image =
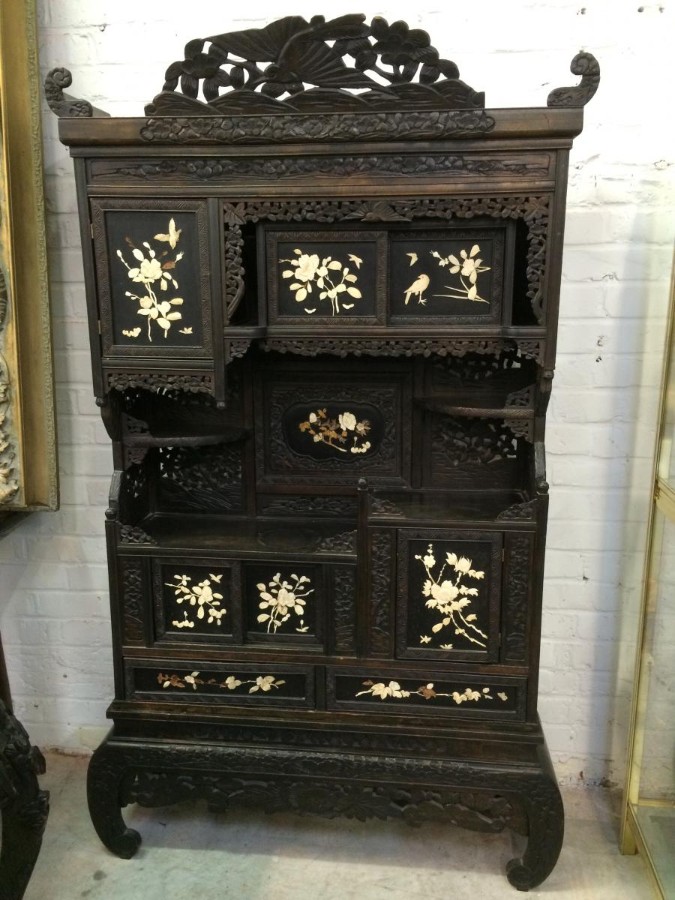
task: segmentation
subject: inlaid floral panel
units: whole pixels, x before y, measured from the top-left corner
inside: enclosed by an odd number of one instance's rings
[[[261,705],[312,706],[314,701],[313,680],[310,676],[311,669],[298,666],[288,666],[264,667],[247,664],[224,667],[215,667],[211,664],[182,665],[169,662],[150,663],[145,661],[138,664],[128,664],[126,678],[129,694],[139,698],[145,697],[163,701],[189,703],[222,703],[251,706]]]
[[[363,709],[383,715],[466,715],[520,717],[523,713],[524,693],[522,680],[492,676],[486,677],[473,674],[432,675],[428,669],[420,676],[408,671],[396,673],[390,671],[367,674],[353,668],[347,671],[335,669],[329,672],[328,685],[329,704],[338,709]]]
[[[104,355],[122,354],[128,357],[172,355],[198,357],[210,355],[212,339],[210,300],[210,262],[208,257],[205,206],[202,201],[112,200],[92,200],[92,213],[95,260],[101,286],[99,292],[101,331]]]
[[[273,564],[250,563],[244,566],[245,627],[248,642],[275,645],[280,643],[307,644],[314,645],[323,638],[326,590],[321,567],[303,562],[285,562]]]
[[[505,267],[512,243],[513,227],[477,227],[471,228],[448,228],[429,231],[414,230],[390,233],[389,310],[393,325],[436,320],[475,324],[501,323],[505,309],[510,310],[510,264],[506,276]]]
[[[490,532],[400,529],[398,541],[397,656],[413,658],[472,659],[478,661],[496,659],[499,630],[499,602],[501,579],[501,535]]]

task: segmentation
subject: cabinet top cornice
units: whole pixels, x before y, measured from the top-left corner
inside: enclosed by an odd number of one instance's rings
[[[323,141],[415,140],[522,136],[572,137],[582,129],[581,109],[596,92],[600,76],[598,61],[589,53],[579,52],[572,62],[571,71],[582,78],[579,85],[554,89],[549,95],[547,109],[485,110],[485,97],[461,80],[455,62],[441,58],[425,31],[377,17],[368,25],[363,15],[347,15],[335,19],[286,17],[261,28],[226,33],[188,41],[183,58],[167,68],[163,89],[145,109],[146,119],[118,119],[106,122],[107,114],[63,93],[72,82],[68,69],[54,69],[48,74],[44,88],[50,108],[62,119],[90,119],[86,126],[75,127],[65,120],[60,131],[64,143],[123,144],[192,144],[301,143]]]

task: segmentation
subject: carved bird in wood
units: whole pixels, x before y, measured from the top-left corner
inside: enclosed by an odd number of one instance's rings
[[[423,273],[417,278],[405,292],[405,305],[408,305],[411,296],[417,296],[418,302],[423,305],[427,303],[423,297],[423,293],[428,287],[430,283],[430,277],[426,274]]]

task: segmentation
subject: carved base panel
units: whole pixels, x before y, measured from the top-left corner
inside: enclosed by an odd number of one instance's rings
[[[17,719],[8,712],[0,700],[0,815],[2,822],[2,830],[0,858],[0,900],[19,900],[23,897],[39,853],[49,808],[49,794],[39,788],[37,775],[45,772],[45,762],[38,748],[31,745],[27,733]]]
[[[482,832],[502,832],[506,827],[528,838],[523,855],[508,862],[506,872],[509,882],[520,891],[536,887],[546,879],[556,863],[562,844],[564,814],[560,794],[542,735],[527,750],[527,758],[488,764],[455,757],[451,759],[352,753],[325,753],[309,748],[294,750],[246,745],[125,739],[112,733],[91,758],[88,776],[89,807],[93,823],[104,845],[121,858],[132,858],[141,843],[140,834],[126,826],[120,809],[133,802],[148,807],[163,806],[184,800],[205,799],[210,809],[223,810],[238,806],[257,807],[268,813],[284,811],[333,817],[399,819],[415,826],[430,821],[443,822]]]

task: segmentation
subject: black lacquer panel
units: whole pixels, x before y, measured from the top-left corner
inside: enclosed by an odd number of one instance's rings
[[[506,302],[505,292],[510,286],[510,259],[507,273],[505,269],[507,236],[512,231],[505,226],[465,229],[414,230],[390,235],[389,312],[393,323],[430,322],[436,321],[477,324],[501,323]]]
[[[259,481],[263,483],[292,483],[355,484],[358,478],[366,475],[391,483],[407,483],[410,454],[410,410],[411,372],[397,366],[383,369],[365,379],[357,366],[343,367],[322,366],[308,370],[271,367],[262,374],[258,384],[258,409],[263,421],[256,435],[256,451]]]
[[[170,560],[158,559],[154,561],[153,581],[158,638],[173,640],[230,642],[241,639],[240,571],[237,564],[224,565],[217,560],[205,560],[198,566],[194,558],[174,558]]]
[[[404,658],[428,658],[447,660],[466,659],[483,662],[496,660],[499,644],[499,609],[502,535],[497,533],[468,531],[454,532],[437,529],[401,529],[398,536],[397,656]]]
[[[222,666],[211,663],[189,663],[163,660],[130,664],[126,667],[127,690],[131,696],[172,702],[239,705],[244,706],[312,706],[314,701],[313,669],[305,667],[294,666],[235,664]]]
[[[270,230],[266,232],[266,266],[269,300],[268,313],[270,324],[295,322],[305,324],[316,322],[339,324],[351,321],[362,323],[384,322],[384,310],[386,255],[386,235],[365,229],[360,231],[305,231],[291,232]]]
[[[101,331],[104,355],[122,354],[129,357],[170,355],[190,358],[210,355],[212,343],[210,297],[210,263],[207,245],[205,204],[200,201],[112,200],[92,200],[94,247],[99,289]]]
[[[280,644],[289,643],[296,645],[314,646],[323,640],[326,603],[326,589],[321,567],[303,562],[291,562],[285,561],[274,564],[248,563],[244,565],[245,626],[249,643],[269,645],[270,649]]]
[[[428,669],[422,674],[415,674],[409,671],[379,670],[374,674],[352,668],[344,671],[336,670],[328,671],[328,705],[338,709],[362,710],[383,715],[420,714],[434,716],[464,716],[521,718],[524,710],[524,681],[520,679],[476,675],[471,673],[434,675]]]

